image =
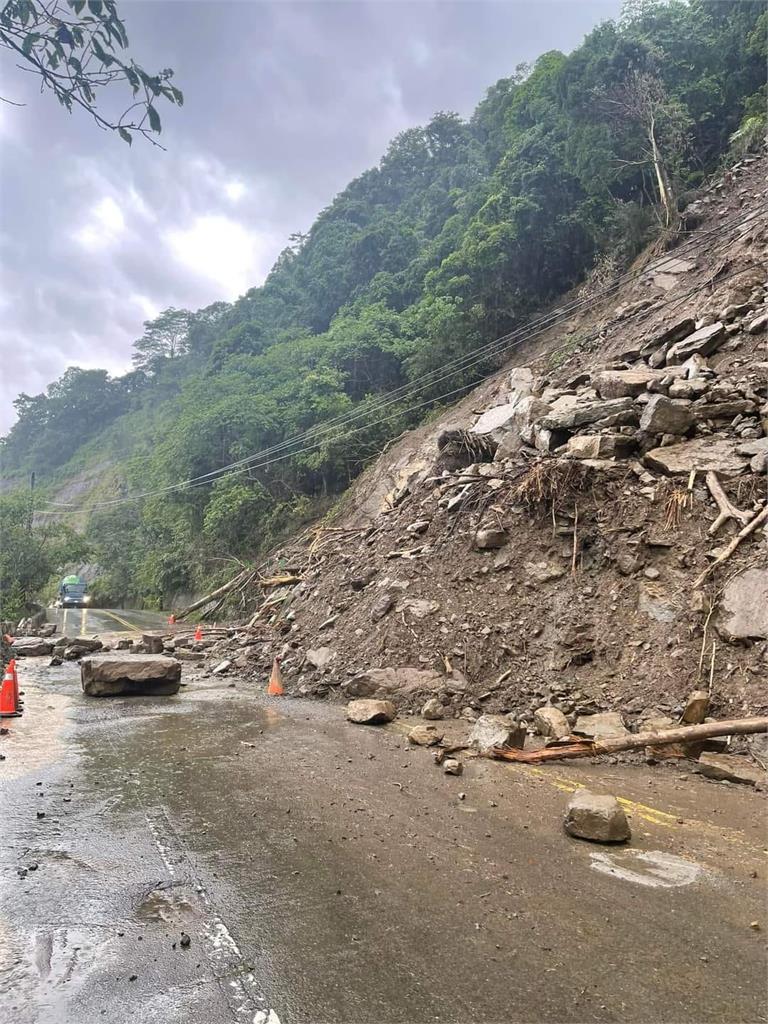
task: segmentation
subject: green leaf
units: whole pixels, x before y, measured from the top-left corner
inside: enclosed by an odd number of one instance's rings
[[[171,90],[174,99],[177,105],[182,106],[184,102],[183,92],[177,88],[172,86]]]
[[[41,37],[39,33],[29,33],[25,38],[22,44],[22,50],[25,56],[29,56],[35,44],[39,41]]]
[[[161,120],[154,106],[148,104],[147,111],[151,129],[159,134],[161,131]]]
[[[67,63],[76,73],[81,74],[82,72],[82,67],[81,63],[78,58],[74,57],[69,57]]]
[[[70,4],[73,9],[75,13],[79,15],[85,6],[85,0],[70,0]]]
[[[123,141],[127,142],[129,146],[132,145],[132,137],[130,133],[126,129],[122,127],[118,127],[118,133]]]
[[[136,95],[139,89],[140,82],[138,76],[133,69],[125,66],[125,75],[132,87],[134,95]]]
[[[97,17],[101,16],[103,8],[102,0],[88,0],[88,8],[91,13]]]

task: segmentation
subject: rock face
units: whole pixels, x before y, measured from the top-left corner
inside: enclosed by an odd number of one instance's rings
[[[620,714],[615,712],[605,712],[592,715],[579,715],[573,730],[574,733],[591,739],[598,740],[605,738],[627,736],[627,730]]]
[[[538,708],[534,713],[534,728],[540,735],[557,739],[561,739],[570,735],[571,730],[565,715],[557,708],[549,706]]]
[[[751,568],[737,575],[726,584],[721,598],[717,621],[717,631],[727,639],[760,639],[768,637],[768,570],[759,568]]]
[[[682,340],[677,342],[670,347],[667,353],[667,363],[671,365],[681,364],[694,354],[705,356],[709,355],[716,351],[725,340],[726,336],[724,326],[720,321],[711,325],[703,327]]]
[[[601,795],[582,789],[574,793],[567,807],[564,823],[565,831],[572,836],[602,843],[624,842],[630,838],[631,832],[625,813],[614,796]]]
[[[672,476],[681,475],[688,476],[693,468],[702,473],[713,470],[722,478],[731,478],[744,472],[748,464],[748,458],[738,455],[736,443],[732,440],[703,437],[667,447],[656,448],[646,453],[642,461],[648,467]]]
[[[481,753],[485,753],[496,747],[508,746],[522,749],[525,741],[525,729],[505,716],[497,715],[481,715],[475,723],[469,738],[469,745]]]
[[[346,709],[346,716],[349,721],[358,724],[382,724],[392,721],[396,715],[396,710],[391,701],[370,699],[351,700]]]
[[[181,665],[176,659],[163,656],[149,655],[99,655],[86,658],[81,662],[81,682],[84,693],[91,696],[150,695],[169,695],[177,693],[180,687]]]
[[[692,428],[694,420],[691,414],[689,405],[681,400],[671,399],[660,393],[652,397],[645,407],[640,420],[640,429],[650,434],[663,434],[684,435]]]

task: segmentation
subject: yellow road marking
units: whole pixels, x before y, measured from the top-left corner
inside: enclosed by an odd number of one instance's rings
[[[660,825],[667,828],[683,828],[704,833],[714,833],[720,838],[729,842],[745,844],[755,849],[746,834],[737,830],[694,819],[686,818],[682,826],[678,821],[678,816],[624,797],[616,797],[624,809],[634,816],[653,824]],[[578,789],[586,787],[587,782],[578,782],[565,776],[556,774],[549,769],[543,769],[530,766],[512,766],[524,774],[530,773],[543,778],[556,788],[564,792],[573,793]]]
[[[81,619],[80,634],[81,636],[85,634],[86,622],[86,608],[82,608]]]
[[[112,612],[104,609],[99,609],[99,612],[112,618],[120,624],[126,627],[130,632],[140,632],[139,628]]]

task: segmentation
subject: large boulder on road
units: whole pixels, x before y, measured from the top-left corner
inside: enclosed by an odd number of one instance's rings
[[[28,636],[26,637],[16,637],[11,645],[11,652],[13,657],[50,656],[54,647],[54,641],[45,638]]]
[[[180,687],[181,663],[174,658],[152,655],[101,655],[84,658],[81,663],[81,682],[83,690],[88,696],[169,695],[177,693]]]
[[[629,839],[631,834],[629,825],[624,811],[614,796],[596,794],[584,789],[575,792],[568,804],[564,824],[566,832],[572,836],[598,842],[623,842]]]

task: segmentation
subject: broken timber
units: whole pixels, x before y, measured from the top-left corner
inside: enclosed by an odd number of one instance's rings
[[[588,757],[651,746],[660,746],[674,743],[701,740],[719,736],[768,732],[768,716],[742,719],[734,719],[659,731],[651,731],[597,741],[568,738],[538,750],[527,751],[495,747],[491,752],[491,757],[520,763],[535,764],[550,760]]]

